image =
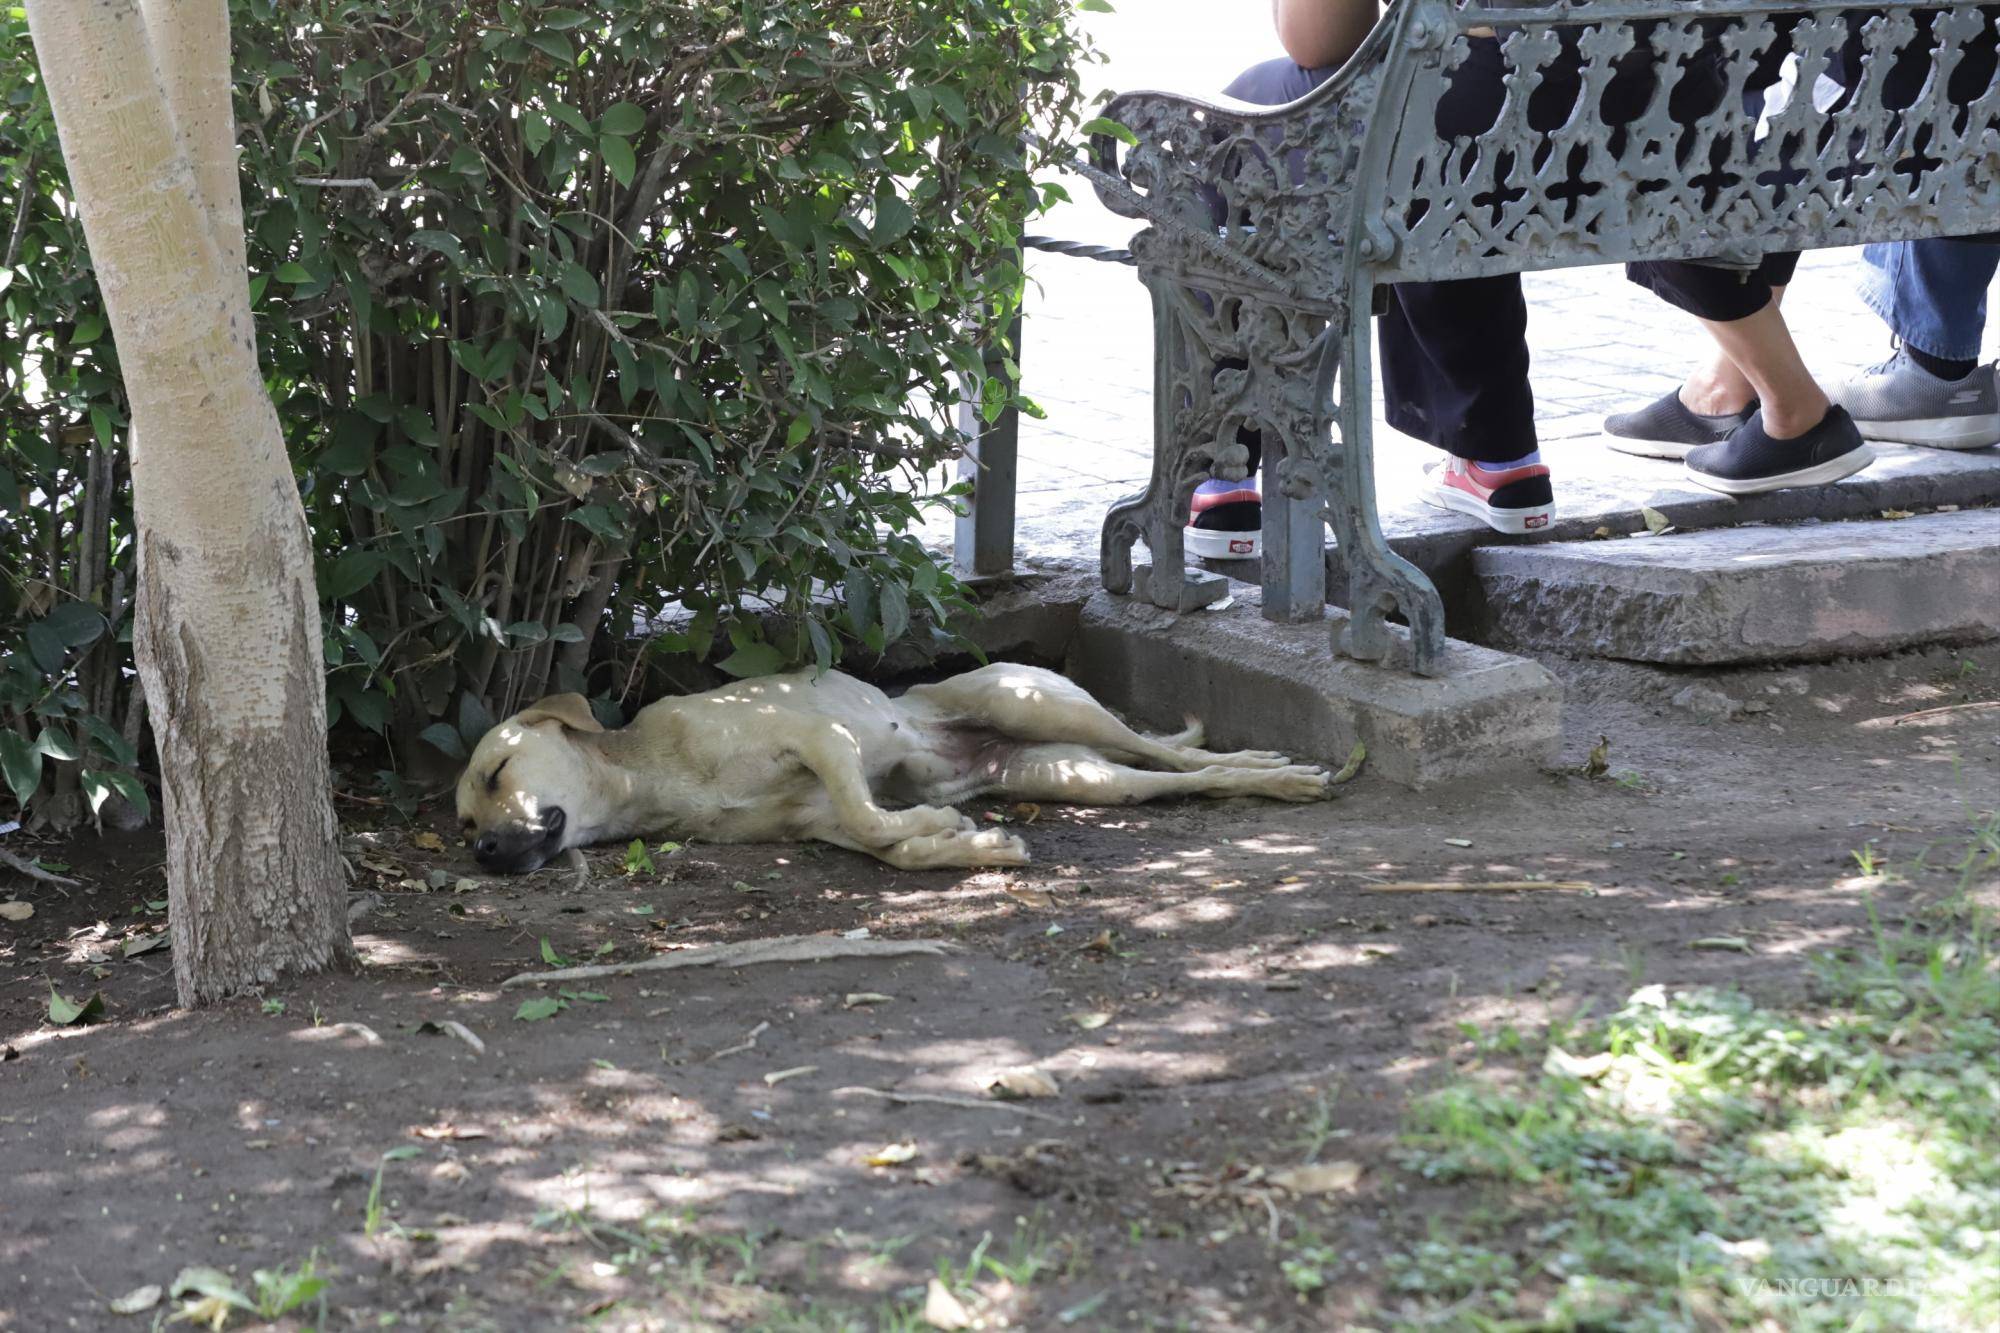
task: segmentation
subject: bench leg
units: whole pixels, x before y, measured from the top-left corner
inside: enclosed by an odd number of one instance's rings
[[[1324,617],[1326,604],[1326,529],[1327,487],[1324,467],[1331,445],[1333,388],[1339,364],[1342,328],[1331,321],[1316,338],[1311,362],[1311,401],[1319,406],[1311,417],[1312,437],[1305,439],[1282,438],[1268,423],[1265,428],[1262,585],[1265,618],[1277,621],[1310,622]]]
[[[1352,303],[1340,385],[1340,462],[1329,510],[1350,577],[1349,620],[1335,636],[1334,650],[1356,659],[1392,665],[1402,653],[1385,617],[1391,610],[1399,610],[1409,626],[1408,667],[1419,675],[1434,676],[1442,672],[1445,637],[1442,601],[1434,585],[1420,570],[1390,549],[1381,530],[1375,495],[1369,398],[1371,377],[1369,324],[1373,292],[1364,281],[1349,295]]]
[[[1108,592],[1130,593],[1168,610],[1192,610],[1227,596],[1227,580],[1212,574],[1187,575],[1183,531],[1195,487],[1209,475],[1207,445],[1182,438],[1177,426],[1183,404],[1199,389],[1192,377],[1212,373],[1195,353],[1176,301],[1183,298],[1170,275],[1146,275],[1155,311],[1154,447],[1152,472],[1145,492],[1113,504],[1102,528],[1100,577]],[[1132,551],[1138,541],[1144,541],[1153,557],[1150,567],[1133,568]]]

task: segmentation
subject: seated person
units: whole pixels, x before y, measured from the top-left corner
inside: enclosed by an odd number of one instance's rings
[[[1891,328],[1897,344],[1894,356],[1830,389],[1828,395],[1848,409],[1866,438],[1944,449],[1969,450],[2000,444],[2000,400],[1994,365],[1979,363],[1989,288],[2000,265],[2000,237],[1937,239],[1866,246],[1862,298]]]
[[[1396,429],[1440,448],[1449,456],[1427,469],[1426,502],[1480,518],[1497,532],[1524,533],[1547,527],[1555,513],[1552,480],[1539,452],[1533,419],[1525,304],[1518,274],[1393,286],[1377,330],[1387,419]],[[1736,494],[1835,479],[1867,465],[1872,457],[1843,412],[1831,407],[1805,370],[1777,312],[1775,293],[1789,274],[1788,262],[1779,258],[1750,275],[1677,260],[1629,264],[1628,277],[1702,320],[1725,348],[1733,348],[1752,390],[1767,406],[1763,417],[1745,412],[1689,470],[1704,484]],[[1252,103],[1279,104],[1300,98],[1324,81],[1357,49],[1378,17],[1376,0],[1274,0],[1274,19],[1287,57],[1252,67],[1225,89],[1230,96]],[[1493,124],[1504,96],[1504,68],[1497,39],[1479,37],[1437,109],[1437,131],[1447,137],[1476,137]],[[1212,480],[1196,492],[1188,549],[1201,555],[1200,532],[1255,529],[1256,493],[1246,484]],[[1573,33],[1566,40],[1565,57],[1544,72],[1528,111],[1530,126],[1550,131],[1564,122],[1582,89]],[[1608,118],[1634,114],[1652,92],[1651,56],[1642,49],[1627,57],[1604,97]],[[1676,96],[1698,96],[1704,72],[1691,68],[1677,85]],[[1719,89],[1718,70],[1705,75]]]

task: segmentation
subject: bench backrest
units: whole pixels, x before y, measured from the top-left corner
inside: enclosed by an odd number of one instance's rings
[[[1346,67],[1306,98],[1277,109],[1140,92],[1113,99],[1105,115],[1132,127],[1138,139],[1118,165],[1145,199],[1104,197],[1110,207],[1162,223],[1148,242],[1186,276],[1230,274],[1340,305],[1351,275],[1379,281],[1460,277],[1647,258],[1712,258],[1746,265],[1772,251],[2000,230],[2000,82],[1992,57],[1995,5],[1890,3],[1863,9],[1776,0],[1596,0],[1500,11],[1442,0],[1401,0]],[[1474,33],[1496,30],[1505,98],[1480,132],[1441,138],[1438,108],[1469,61],[1495,62],[1494,46]],[[1099,165],[1114,165],[1116,143],[1098,136]]]

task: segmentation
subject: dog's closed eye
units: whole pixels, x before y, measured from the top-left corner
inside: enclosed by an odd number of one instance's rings
[[[512,756],[508,756],[502,760],[488,776],[485,780],[485,790],[489,793],[497,793],[499,789],[499,781],[501,772],[510,761]]]

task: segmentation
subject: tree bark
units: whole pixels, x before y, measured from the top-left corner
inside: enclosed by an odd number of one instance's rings
[[[174,963],[181,1003],[199,1005],[278,978],[351,960],[326,748],[324,676],[309,534],[275,413],[259,375],[250,313],[230,102],[227,0],[91,0],[32,0],[27,16],[123,370],[133,423],[130,442],[139,570],[134,648],[160,754]]]

